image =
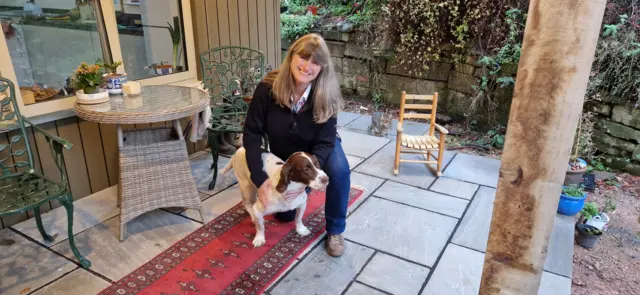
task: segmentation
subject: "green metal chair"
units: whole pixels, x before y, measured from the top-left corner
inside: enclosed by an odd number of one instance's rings
[[[234,46],[224,46],[207,50],[200,55],[202,76],[204,87],[210,92],[212,113],[211,120],[211,126],[208,130],[208,141],[213,158],[213,163],[211,167],[214,170],[212,180],[209,186],[210,191],[214,188],[218,172],[218,161],[220,150],[220,144],[225,143],[224,135],[242,134],[245,119],[251,97],[256,87],[265,75],[265,58],[263,52],[251,48]],[[265,138],[265,149],[268,143]]]
[[[38,229],[44,240],[48,242],[53,242],[54,238],[46,233],[43,227],[40,210],[41,206],[53,200],[58,200],[67,210],[68,238],[72,251],[82,266],[86,269],[91,268],[91,262],[81,255],[75,245],[73,233],[73,199],[68,184],[63,155],[62,148],[72,149],[71,143],[59,137],[49,134],[22,116],[17,106],[15,95],[15,86],[10,80],[0,77],[0,134],[15,130],[20,131],[9,137],[8,143],[0,143],[0,217],[23,213],[30,210],[34,212]],[[35,172],[33,156],[29,141],[27,136],[25,123],[29,125],[37,132],[43,135],[49,145],[50,150],[61,176],[59,180],[49,179]]]

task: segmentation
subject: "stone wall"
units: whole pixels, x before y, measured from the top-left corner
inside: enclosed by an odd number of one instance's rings
[[[614,168],[629,172],[635,175],[640,175],[640,108],[634,108],[633,106],[611,103],[613,102],[588,102],[584,109],[590,111],[597,113],[595,128],[592,139],[597,149],[609,156],[606,161],[607,165]]]
[[[479,85],[482,74],[481,69],[473,58],[468,58],[467,63],[455,65],[450,62],[432,62],[429,69],[421,75],[410,75],[406,66],[400,64],[398,60],[389,60],[357,45],[353,34],[330,31],[319,32],[327,41],[332,56],[332,60],[338,74],[343,91],[347,96],[365,96],[371,98],[376,91],[383,94],[385,102],[398,104],[402,91],[418,94],[431,94],[435,92],[439,93],[438,113],[443,113],[455,119],[461,120],[466,118],[474,90],[472,85]],[[493,119],[506,126],[512,93],[506,92],[498,97],[500,108]],[[486,121],[486,113],[480,110],[472,119],[482,123]],[[291,42],[287,40],[282,40],[282,58],[284,58]],[[373,73],[381,73],[377,78]]]

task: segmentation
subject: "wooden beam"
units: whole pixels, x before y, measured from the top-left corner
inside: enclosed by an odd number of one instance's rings
[[[584,97],[605,7],[606,0],[531,0],[529,8],[520,62],[510,114],[486,253],[485,257],[479,294],[537,294],[543,270],[550,235],[552,231],[561,189]]]

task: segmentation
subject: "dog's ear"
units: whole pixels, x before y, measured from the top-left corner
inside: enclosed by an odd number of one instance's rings
[[[289,176],[291,169],[291,164],[287,161],[282,167],[280,174],[280,178],[276,187],[276,189],[279,193],[283,193],[286,189],[288,186],[290,182]]]

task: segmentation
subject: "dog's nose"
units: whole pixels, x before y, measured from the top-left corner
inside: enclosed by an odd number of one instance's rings
[[[322,176],[321,175],[320,180],[322,184],[327,184],[329,180],[330,179],[326,176]]]

